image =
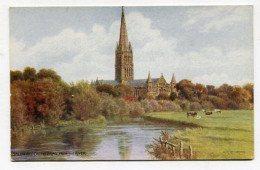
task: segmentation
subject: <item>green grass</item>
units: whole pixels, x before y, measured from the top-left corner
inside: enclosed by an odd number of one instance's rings
[[[145,118],[168,122],[173,124],[177,123],[182,125],[187,128],[183,131],[174,132],[174,136],[170,140],[172,142],[177,144],[181,139],[186,146],[191,145],[192,146],[196,156],[196,159],[253,159],[254,155],[254,129],[253,110],[227,110],[222,112],[222,114],[215,114],[207,116],[199,112],[199,116],[201,116],[201,119],[196,119],[191,117],[187,118],[186,112],[165,112],[149,113],[144,115]]]

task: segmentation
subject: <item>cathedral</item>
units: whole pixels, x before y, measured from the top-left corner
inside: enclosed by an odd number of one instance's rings
[[[128,40],[127,30],[126,25],[125,16],[123,7],[122,6],[121,25],[120,30],[119,41],[116,46],[115,55],[115,80],[99,80],[97,79],[94,83],[95,85],[108,84],[115,86],[119,84],[125,84],[133,88],[134,92],[133,96],[138,97],[142,95],[147,95],[155,97],[163,93],[170,95],[170,93],[175,92],[176,94],[176,82],[174,74],[172,76],[171,82],[169,83],[168,84],[163,75],[163,74],[158,78],[151,78],[150,73],[150,71],[147,78],[148,79],[134,79],[134,75],[133,50],[131,44]]]

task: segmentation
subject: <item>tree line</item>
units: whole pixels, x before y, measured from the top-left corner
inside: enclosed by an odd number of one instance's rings
[[[106,118],[116,116],[124,116],[137,117],[145,112],[162,111],[171,111],[194,110],[219,108],[220,109],[253,109],[254,95],[253,84],[247,84],[242,87],[224,84],[219,87],[215,87],[211,85],[194,84],[189,80],[182,80],[176,84],[178,93],[173,93],[169,95],[165,94],[161,94],[155,98],[151,96],[143,95],[138,98],[133,97],[133,88],[126,85],[121,84],[114,87],[110,85],[106,84],[94,86],[85,81],[80,81],[76,83],[65,83],[62,79],[53,69],[42,69],[37,72],[34,68],[27,67],[22,71],[10,71],[11,93],[11,125],[12,129],[19,129],[20,127],[41,124],[52,126],[57,124],[61,120],[68,121],[73,120],[84,121],[101,117]]]

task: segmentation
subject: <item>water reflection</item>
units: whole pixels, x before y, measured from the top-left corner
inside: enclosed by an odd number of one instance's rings
[[[150,144],[154,137],[159,137],[161,130],[172,130],[177,128],[163,124],[156,124],[151,122],[147,122],[139,120],[136,120],[126,124],[115,124],[112,122],[108,123],[106,127],[101,126],[99,127],[69,127],[55,128],[19,134],[12,134],[11,138],[12,146],[12,152],[18,153],[29,152],[35,152],[39,153],[44,152],[64,152],[69,154],[61,155],[33,155],[12,155],[13,160],[144,160],[151,159],[150,155],[146,151],[146,146]],[[74,154],[79,152],[83,154]]]

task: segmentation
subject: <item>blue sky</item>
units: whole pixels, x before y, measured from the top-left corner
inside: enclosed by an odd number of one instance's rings
[[[173,72],[177,80],[186,79],[206,84],[220,85],[225,83],[242,85],[247,82],[253,82],[253,6],[228,6],[190,7],[125,7],[126,21],[129,39],[133,47],[135,79],[146,78],[150,70],[152,78],[159,77],[162,72],[169,81]],[[38,70],[42,68],[51,68],[58,72],[67,82],[85,79],[89,80],[96,79],[97,75],[101,79],[114,79],[114,67],[115,47],[119,37],[119,32],[121,12],[121,7],[105,7],[39,8],[10,8],[10,40],[11,70],[21,70],[26,66],[32,66]]]

